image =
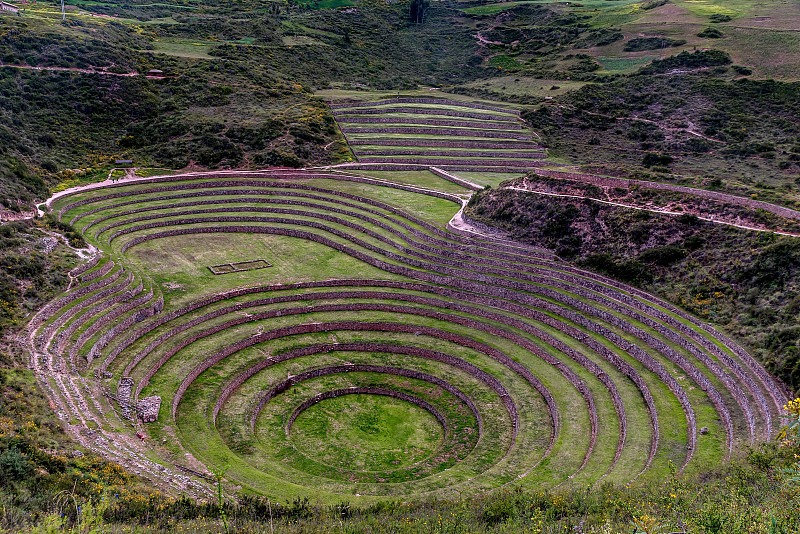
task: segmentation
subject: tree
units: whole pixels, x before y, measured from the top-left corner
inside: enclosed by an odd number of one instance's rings
[[[430,4],[430,0],[412,0],[410,7],[410,18],[412,22],[417,23],[423,23],[424,21],[425,14]]]

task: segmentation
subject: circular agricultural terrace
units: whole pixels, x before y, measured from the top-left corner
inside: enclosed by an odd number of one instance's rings
[[[242,488],[283,499],[305,496],[322,501],[429,496],[450,497],[493,490],[513,484],[539,489],[604,480],[620,482],[666,473],[671,463],[681,469],[722,461],[737,445],[771,437],[786,398],[780,386],[737,343],[687,313],[641,291],[563,263],[546,250],[448,231],[446,222],[459,210],[464,197],[339,172],[274,170],[157,177],[80,191],[60,197],[51,206],[61,219],[74,225],[100,252],[72,273],[71,289],[42,310],[31,323],[35,367],[61,415],[77,428],[98,428],[98,436],[83,439],[86,446],[135,465],[143,475],[164,479],[175,464],[203,474],[228,464],[227,479]],[[151,441],[145,448],[116,439],[138,415],[137,426]],[[189,489],[198,479],[169,474],[170,482]],[[112,390],[114,401],[100,395],[100,384]]]

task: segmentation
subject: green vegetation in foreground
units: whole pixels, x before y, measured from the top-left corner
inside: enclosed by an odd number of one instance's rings
[[[434,501],[418,503],[387,502],[360,509],[345,501],[328,507],[316,506],[304,500],[280,503],[249,496],[225,504],[224,511],[228,528],[224,526],[216,503],[196,504],[188,500],[174,500],[157,493],[143,499],[110,497],[107,492],[94,493],[91,501],[81,501],[80,520],[83,527],[90,525],[104,532],[140,534],[161,534],[181,529],[191,532],[221,533],[231,531],[253,534],[267,532],[286,534],[345,534],[361,532],[417,534],[430,532],[485,533],[528,532],[554,534],[577,529],[585,533],[656,532],[679,528],[691,532],[724,532],[732,534],[770,533],[793,533],[800,522],[797,505],[800,488],[790,477],[798,475],[796,456],[800,451],[796,440],[786,445],[765,444],[735,457],[731,462],[707,471],[697,478],[672,475],[648,484],[636,483],[623,487],[609,484],[550,493],[529,493],[521,491],[502,491],[489,495],[457,501]],[[5,527],[28,533],[60,532],[76,523],[75,507],[64,507],[64,514],[40,515],[41,527],[29,527],[26,519],[5,519]],[[1,457],[5,466],[31,463],[30,456],[7,449]],[[84,461],[70,461],[70,473],[91,472]],[[99,479],[104,487],[116,492],[115,480],[105,475]]]

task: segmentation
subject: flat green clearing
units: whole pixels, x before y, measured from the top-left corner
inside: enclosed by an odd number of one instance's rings
[[[346,103],[343,101],[367,102],[405,97],[438,99],[458,101],[472,103],[478,103],[506,108],[510,110],[521,109],[521,105],[509,102],[498,103],[494,101],[442,91],[437,88],[420,87],[416,90],[390,91],[373,90],[367,91],[361,91],[345,89],[327,89],[315,91],[315,95],[335,103]],[[425,107],[434,106],[441,109],[464,110],[464,107],[454,107],[446,105],[423,103],[406,104],[399,103],[397,104],[386,104],[385,107],[390,107],[396,105],[402,106]],[[499,113],[489,110],[476,109],[475,111],[482,113]]]
[[[548,80],[519,76],[510,75],[475,81],[467,84],[462,87],[478,89],[489,92],[499,98],[506,96],[532,96],[544,98],[558,96],[570,91],[583,87],[587,82],[564,80]]]
[[[466,138],[474,137],[482,139],[496,139],[491,137],[478,135],[487,130],[477,126],[455,126],[399,123],[346,123],[342,127],[348,129],[348,135],[366,133],[359,130],[382,128],[405,128],[409,129],[422,128],[433,130],[433,133],[425,134],[432,136],[451,136],[447,131],[455,129],[467,131]],[[488,131],[493,132],[512,133],[524,135],[525,131],[517,128],[493,128]],[[460,139],[465,138],[461,136],[456,136]],[[514,126],[510,122],[509,126]],[[438,133],[441,129],[442,133]],[[407,135],[401,133],[400,135]]]
[[[430,108],[430,111],[426,113],[402,113],[398,112],[394,113],[389,109],[384,113],[378,115],[362,114],[337,115],[336,120],[340,123],[352,123],[354,118],[359,119],[398,118],[409,120],[421,120],[419,121],[432,120],[467,121],[480,123],[487,122],[499,122],[508,123],[510,126],[519,125],[520,121],[515,117],[506,117],[496,113],[494,117],[484,118],[461,117],[437,114],[437,109],[444,109],[442,108]]]
[[[292,430],[291,441],[302,454],[323,464],[341,468],[374,471],[392,470],[421,461],[434,452],[444,437],[444,430],[430,413],[409,402],[384,396],[360,394],[325,400],[304,411],[297,419]]]
[[[327,44],[320,40],[310,36],[302,35],[288,35],[282,37],[282,41],[284,45],[289,46],[330,46]]]
[[[453,173],[458,176],[483,186],[496,187],[500,185],[501,183],[514,178],[517,178],[523,175],[522,173],[500,173],[482,172],[456,171]]]
[[[499,54],[489,58],[488,63],[489,66],[496,67],[503,70],[515,70],[520,68],[523,65],[513,57],[508,55],[503,54]]]
[[[484,153],[489,157],[505,152],[507,150],[516,153],[520,153],[534,157],[541,155],[545,149],[538,147],[529,146],[526,148],[502,149],[458,147],[435,147],[421,146],[405,149],[403,147],[376,145],[358,145],[358,150],[363,151],[405,150],[412,151],[416,154],[423,155],[431,155],[430,152],[441,152],[446,154],[437,157],[458,156],[467,153],[473,152]]]
[[[413,144],[406,145],[401,142],[404,140],[430,140],[453,141],[455,137],[451,136],[438,134],[419,134],[397,133],[376,133],[354,132],[347,132],[348,139],[368,140],[373,139],[398,140],[397,144],[391,146],[413,146]],[[458,136],[456,139],[466,141],[484,141],[497,142],[508,141],[512,142],[525,140],[497,138],[488,138],[476,135],[471,135],[467,136]]]
[[[687,40],[686,44],[681,47],[667,49],[656,56],[651,53],[627,53],[622,50],[623,42],[619,41],[610,45],[584,51],[596,57],[608,73],[628,73],[643,65],[644,58],[652,59],[689,50],[712,47],[729,53],[736,64],[748,66],[753,69],[755,77],[794,80],[800,77],[800,36],[795,30],[800,26],[800,3],[784,0],[757,3],[746,0],[723,1],[719,0],[677,0],[648,11],[641,11],[621,23],[620,28],[628,39],[637,36],[664,36]],[[719,39],[705,39],[698,37],[698,33],[710,26],[722,32],[723,37]],[[730,16],[734,20],[718,24],[711,23],[709,18],[716,14]]]
[[[221,233],[178,236],[145,242],[131,249],[127,255],[136,267],[148,273],[171,302],[183,302],[201,296],[250,285],[358,277],[388,279],[396,277],[320,244],[295,238],[274,235]],[[252,271],[213,275],[207,266],[223,263],[253,260],[264,259],[271,263],[273,267]]]
[[[547,5],[559,4],[564,6],[573,12],[582,13],[590,13],[597,18],[617,17],[637,12],[641,4],[640,0],[620,0],[610,3],[606,0],[586,0],[579,3],[563,2],[559,0],[519,0],[521,1],[502,2],[471,7],[461,9],[465,13],[471,15],[490,15],[502,12],[519,6],[532,4]]]
[[[350,0],[297,0],[299,4],[310,7],[312,9],[336,9],[356,5]]]
[[[373,171],[353,171],[366,176],[377,178],[397,183],[413,185],[432,190],[455,194],[460,194],[467,193],[468,190],[456,184],[438,176],[427,170],[413,171]]]

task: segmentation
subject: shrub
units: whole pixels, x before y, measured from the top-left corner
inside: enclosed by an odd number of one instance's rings
[[[653,263],[662,266],[668,266],[686,257],[687,253],[686,250],[680,247],[672,245],[666,245],[645,250],[639,255],[638,259],[643,262],[648,263]]]
[[[648,282],[652,280],[653,276],[648,267],[642,263],[636,260],[630,260],[607,253],[589,255],[579,263],[583,266],[591,268],[626,282],[635,283]]]
[[[496,525],[514,517],[517,513],[516,499],[509,495],[504,495],[489,502],[484,508],[482,515],[483,521],[490,525]]]
[[[709,19],[711,23],[721,23],[728,22],[732,20],[732,17],[728,15],[724,14],[712,14]]]
[[[675,218],[678,223],[690,226],[696,226],[700,224],[700,219],[694,214],[685,213]]]
[[[730,55],[725,52],[717,50],[702,50],[693,52],[683,52],[677,55],[666,58],[662,60],[654,60],[651,64],[640,69],[637,74],[661,74],[680,69],[694,69],[730,65],[732,62]]]
[[[698,34],[698,37],[705,38],[710,38],[714,39],[723,37],[723,33],[718,29],[709,27],[705,29]]]
[[[26,455],[19,451],[16,447],[12,447],[4,452],[0,457],[0,471],[11,480],[20,480],[27,477],[32,469]]]
[[[625,51],[634,51],[657,50],[664,48],[681,46],[687,43],[686,41],[681,39],[672,39],[664,37],[644,37],[640,38],[634,38],[627,42],[624,48]]]
[[[774,285],[781,286],[800,269],[800,241],[793,239],[783,239],[763,249],[756,257],[751,266],[742,272],[741,280],[760,287],[766,287]]]
[[[643,158],[642,165],[646,167],[662,166],[666,166],[672,163],[674,160],[671,156],[665,155],[661,155],[653,153],[647,153]]]
[[[706,243],[705,239],[697,235],[693,235],[686,238],[683,245],[687,250],[696,250],[702,247]]]

